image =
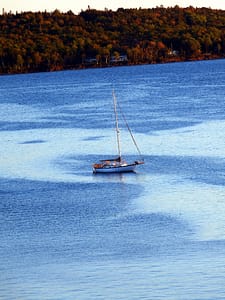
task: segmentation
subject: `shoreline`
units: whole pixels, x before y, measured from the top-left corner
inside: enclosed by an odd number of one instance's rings
[[[31,74],[36,73],[45,73],[49,72],[66,71],[78,70],[99,69],[121,67],[128,66],[126,67],[135,66],[152,65],[169,64],[173,63],[192,62],[203,61],[216,60],[225,59],[225,56],[215,56],[210,55],[210,56],[211,57],[202,55],[201,57],[187,59],[177,58],[166,59],[162,61],[157,62],[145,63],[136,63],[138,64],[133,63],[129,63],[129,61],[125,63],[115,63],[106,65],[102,64],[95,64],[91,65],[81,64],[77,66],[72,66],[68,68],[55,68],[47,70],[38,70],[36,71],[34,70],[26,72],[14,72],[0,73],[0,76],[15,75]]]

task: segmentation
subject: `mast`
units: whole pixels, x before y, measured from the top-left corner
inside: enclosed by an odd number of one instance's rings
[[[144,161],[143,157],[140,150],[138,146],[131,130],[125,117],[124,113],[123,113],[119,104],[118,102],[118,106],[120,110],[120,112],[122,116],[127,128],[129,132],[133,142],[139,154],[139,157],[140,155],[142,161]]]
[[[121,158],[121,154],[120,139],[120,134],[118,124],[117,106],[117,103],[114,91],[113,89],[113,101],[114,105],[115,119],[116,130],[117,140],[118,152],[119,158]]]

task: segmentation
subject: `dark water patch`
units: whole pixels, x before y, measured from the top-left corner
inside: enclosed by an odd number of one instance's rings
[[[79,112],[73,115],[67,116],[69,115],[60,115],[60,112],[58,115],[50,116],[46,116],[46,118],[41,119],[45,122],[55,122],[60,125],[61,123],[65,123],[70,128],[94,129],[97,128],[113,128],[114,124],[114,117],[108,117],[108,115],[103,112],[102,113],[90,112],[81,109]]]
[[[21,142],[20,144],[34,144],[45,143],[48,141],[43,140],[39,139],[41,140],[33,140]]]
[[[18,180],[0,180],[1,190],[0,195],[1,199],[0,206],[0,215],[1,257],[10,255],[33,256],[45,256],[46,246],[49,255],[57,256],[72,255],[78,259],[86,255],[99,255],[103,249],[102,243],[107,239],[111,239],[115,228],[110,228],[112,224],[112,219],[122,212],[126,211],[132,198],[137,196],[140,192],[140,187],[122,182],[115,182],[103,183],[99,182],[89,183],[59,183],[41,182]],[[10,253],[5,251],[10,247]],[[107,238],[110,231],[112,233]]]
[[[185,121],[165,120],[160,120],[142,119],[142,122],[134,125],[132,126],[134,127],[136,132],[144,133],[153,131],[168,130],[183,128],[193,126],[200,124],[202,123],[198,121]]]
[[[42,118],[44,122],[55,122],[59,124],[64,122],[68,124],[71,128],[82,128],[86,129],[101,128],[110,128],[110,129],[114,127],[114,116],[110,110],[110,112],[97,109],[98,108],[86,110],[81,108],[81,109],[68,116],[69,115],[65,115],[59,111],[57,115],[51,116],[47,116],[46,118]],[[130,127],[136,132],[142,132],[140,133],[156,130],[167,130],[186,127],[194,126],[199,124],[203,121],[199,118],[196,120],[175,120],[171,117],[169,120],[167,117],[162,116],[155,118],[153,112],[149,110],[149,106],[145,107],[145,112],[141,115],[139,108],[134,116],[133,111],[124,112]],[[124,130],[127,131],[125,123],[120,119],[119,125],[122,131]]]
[[[35,129],[58,128],[66,128],[87,129],[97,129],[101,128],[101,130],[104,123],[106,129],[107,128],[113,128],[112,123],[108,119],[96,120],[96,117],[91,118],[90,117],[88,123],[87,118],[83,115],[75,118],[63,117],[49,117],[43,118],[39,121],[35,122],[6,122],[0,122],[0,131],[9,131],[22,130]]]
[[[149,164],[148,172],[152,173],[161,174],[171,174],[179,176],[179,175],[183,178],[199,182],[202,182],[207,184],[220,185],[225,186],[225,173],[224,171],[225,159],[221,158],[204,157],[188,156],[152,156],[150,157],[146,157],[147,163],[143,167],[145,171],[148,164]]]
[[[150,213],[148,214],[134,214],[122,216],[112,221],[110,228],[114,228],[110,234],[112,235],[111,244],[111,248],[114,249],[114,255],[121,257],[127,257],[144,256],[146,255],[150,257],[167,256],[182,253],[184,244],[187,246],[188,242],[186,238],[193,233],[186,223],[171,216],[159,213]],[[116,238],[118,235],[121,239],[120,246],[116,244],[119,242]]]
[[[56,122],[58,123],[50,122],[0,122],[0,131],[12,131],[19,130],[17,131],[23,130],[34,129],[38,129],[55,128],[69,128],[67,124],[63,122],[63,123]]]
[[[90,136],[86,138],[81,139],[84,141],[91,141],[100,140],[106,137],[104,136],[96,136],[92,137],[94,136]]]
[[[134,257],[166,255],[181,252],[185,238],[190,233],[185,224],[175,218],[161,214],[134,214],[130,210],[130,201],[141,193],[141,188],[136,185],[128,184],[122,181],[118,182],[70,183],[57,183],[16,180],[1,180],[2,189],[7,193],[1,193],[0,211],[1,213],[0,226],[1,246],[0,250],[1,258],[10,259],[20,256],[26,261],[33,260],[44,260],[48,255],[48,262],[57,259],[63,260],[73,258],[74,260],[117,259]]]

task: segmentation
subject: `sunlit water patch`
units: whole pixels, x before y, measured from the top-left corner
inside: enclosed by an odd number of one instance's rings
[[[135,200],[134,200],[132,208],[137,214],[141,213],[148,214],[161,214],[170,216],[187,222],[191,226],[192,234],[190,238],[203,241],[210,240],[225,240],[224,227],[225,229],[225,217],[224,215],[225,205],[224,201],[225,197],[225,186],[219,186],[188,181],[175,176],[164,176],[159,177],[157,176],[152,176],[148,178],[151,183],[147,188],[146,184],[145,194]]]
[[[15,177],[37,178],[38,179],[46,177],[49,180],[59,178],[66,175],[59,171],[54,163],[55,160],[60,161],[67,157],[74,156],[79,162],[79,156],[90,155],[102,156],[107,155],[116,155],[115,135],[113,131],[109,130],[104,130],[66,129],[44,129],[20,131],[1,131],[1,176],[10,174]],[[182,129],[158,132],[149,135],[139,134],[135,135],[144,156],[155,155],[159,156],[159,166],[163,167],[160,156],[168,157],[173,156],[188,157],[183,161],[188,170],[195,166],[190,158],[197,156],[204,158],[205,157],[219,158],[223,159],[225,156],[225,149],[222,142],[225,129],[225,122],[211,122]],[[124,144],[125,154],[129,155],[133,155],[135,150],[131,145],[128,136],[124,134]],[[172,164],[166,172],[177,171]],[[151,160],[146,171],[152,172]],[[93,162],[90,161],[90,167]],[[178,159],[175,163],[179,163]],[[204,168],[204,160],[202,164]]]

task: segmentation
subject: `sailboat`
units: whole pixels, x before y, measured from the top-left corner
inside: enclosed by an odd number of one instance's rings
[[[117,102],[114,91],[113,92],[113,101],[114,107],[115,121],[116,133],[117,141],[118,155],[114,158],[107,159],[101,160],[97,163],[93,164],[93,173],[117,173],[130,172],[134,172],[137,166],[145,163],[143,159],[138,160],[134,160],[136,161],[130,163],[126,162],[122,156],[121,151],[121,147],[120,134],[118,120],[117,105],[120,109],[120,111],[125,123],[128,130],[131,136],[133,142],[141,158],[141,153],[136,142],[132,133],[130,127],[129,127],[124,115],[122,112],[120,107]]]

